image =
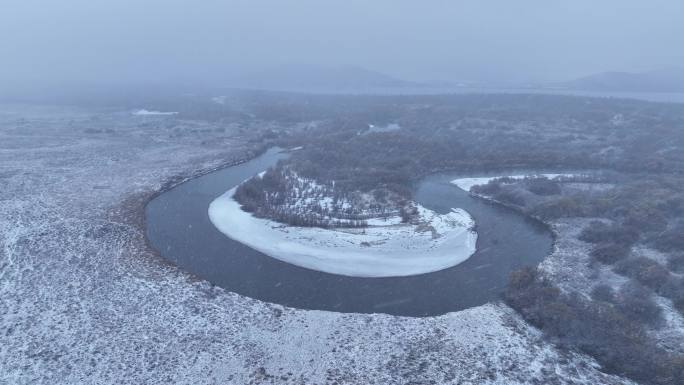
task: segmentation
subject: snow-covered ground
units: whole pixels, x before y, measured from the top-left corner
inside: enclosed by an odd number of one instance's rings
[[[540,270],[549,278],[563,291],[578,293],[590,298],[592,289],[598,284],[607,285],[616,291],[630,279],[616,273],[612,267],[592,262],[590,255],[592,245],[578,239],[579,233],[592,222],[601,218],[565,218],[550,222],[556,234],[556,240],[554,250],[539,266]],[[660,346],[670,351],[675,351],[680,354],[684,352],[684,317],[672,306],[672,301],[653,292],[653,299],[660,306],[663,317],[663,324],[647,328],[647,332],[656,342]],[[658,251],[650,249],[642,245],[638,245],[633,250],[634,254],[651,258],[657,261],[665,261]]]
[[[224,105],[226,102],[227,96],[216,96],[211,98],[212,102],[216,103],[217,104]]]
[[[164,262],[145,243],[142,215],[145,201],[171,181],[178,181],[246,156],[250,137],[240,137],[241,124],[176,121],[172,124],[140,124],[139,119],[126,114],[109,115],[62,108],[41,108],[0,105],[0,362],[0,384],[251,384],[506,384],[630,384],[624,378],[602,374],[591,358],[557,349],[506,306],[490,304],[438,317],[410,318],[376,314],[349,314],[291,309],[239,296],[200,280]],[[279,128],[257,121],[243,131],[257,137],[263,129]]]
[[[401,129],[400,125],[395,123],[391,123],[384,126],[377,126],[373,124],[368,124],[368,133],[380,133],[396,131]]]
[[[177,112],[167,112],[157,111],[151,110],[141,109],[136,111],[135,112],[134,110],[133,115],[140,116],[162,116],[175,115],[179,113]]]
[[[208,211],[212,223],[227,236],[277,259],[310,269],[336,274],[361,277],[407,276],[437,271],[454,266],[466,260],[475,252],[477,235],[473,230],[474,222],[468,213],[461,209],[454,209],[449,213],[441,215],[419,206],[420,224],[400,224],[402,218],[374,219],[364,228],[338,228],[326,229],[315,227],[300,227],[288,226],[267,219],[257,218],[241,209],[240,204],[233,199],[235,188],[213,200]]]
[[[563,174],[545,173],[547,174],[519,175],[505,175],[501,176],[481,177],[477,177],[461,178],[455,179],[450,182],[468,193],[472,187],[478,185],[484,185],[495,179],[505,177],[517,180],[532,176],[545,177],[549,179],[553,179],[559,177],[572,177],[576,174]]]

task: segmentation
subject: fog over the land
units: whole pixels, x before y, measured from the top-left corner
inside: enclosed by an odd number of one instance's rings
[[[668,67],[684,67],[684,0],[575,0],[571,1],[519,0],[416,1],[390,0],[361,1],[279,0],[74,0],[54,1],[32,0],[3,0],[0,15],[0,80],[7,88],[39,85],[156,83],[161,84],[199,84],[228,86],[244,74],[285,65],[357,66],[413,81],[547,82],[565,80],[601,71],[645,71]]]

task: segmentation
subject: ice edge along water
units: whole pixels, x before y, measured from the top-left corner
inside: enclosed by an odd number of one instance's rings
[[[488,183],[492,180],[505,177],[518,180],[533,176],[540,177],[545,177],[549,179],[553,179],[559,177],[573,177],[577,174],[559,174],[547,173],[545,174],[534,174],[516,175],[502,176],[480,177],[471,177],[454,179],[450,183],[455,185],[466,192],[470,192],[471,188],[477,185],[484,185]]]
[[[142,109],[135,111],[131,114],[138,116],[165,116],[176,115],[179,113],[177,112],[166,112],[151,110]]]
[[[417,275],[442,270],[459,264],[468,259],[476,250],[477,233],[473,230],[474,221],[464,209],[454,209],[448,214],[439,214],[418,205],[419,214],[434,230],[428,228],[420,229],[419,225],[401,224],[397,218],[370,221],[370,226],[359,229],[325,229],[313,227],[296,227],[256,217],[242,209],[239,203],[233,199],[235,187],[212,201],[208,210],[209,218],[216,228],[228,237],[276,259],[302,267],[334,274],[358,277],[384,277]]]

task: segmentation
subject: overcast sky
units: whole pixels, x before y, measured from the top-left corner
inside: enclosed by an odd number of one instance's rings
[[[557,81],[608,70],[639,71],[684,65],[684,0],[414,0],[295,0],[0,0],[0,80],[6,84],[21,84],[27,82],[176,82],[226,82],[242,73],[282,65],[358,66],[413,80]]]

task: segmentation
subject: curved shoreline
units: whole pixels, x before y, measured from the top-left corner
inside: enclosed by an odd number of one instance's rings
[[[181,268],[176,262],[166,257],[153,245],[148,233],[148,217],[147,213],[149,204],[161,195],[195,179],[199,178],[208,174],[244,164],[261,156],[272,148],[279,148],[275,147],[260,146],[247,152],[245,156],[230,160],[226,160],[220,165],[208,168],[200,168],[193,171],[177,174],[161,182],[161,186],[156,189],[144,193],[139,203],[139,208],[135,208],[133,216],[137,217],[139,212],[139,217],[135,222],[135,226],[139,228],[143,235],[146,251],[159,260],[154,262]],[[186,271],[194,279],[202,280],[203,278],[192,272]],[[122,203],[120,207],[125,207],[127,203]],[[126,200],[132,200],[136,197],[130,197]]]
[[[276,259],[302,267],[327,273],[358,277],[400,277],[430,273],[455,266],[465,261],[476,252],[477,235],[472,229],[474,222],[472,218],[465,210],[453,209],[451,213],[440,215],[426,209],[421,209],[423,213],[430,216],[431,223],[446,231],[434,238],[430,232],[417,232],[414,225],[370,226],[360,230],[336,230],[311,227],[299,227],[287,226],[267,219],[257,218],[241,209],[240,204],[233,199],[234,187],[211,202],[208,211],[209,218],[217,229],[230,238]]]
[[[449,182],[449,183],[466,192],[471,196],[477,199],[504,207],[513,211],[526,218],[539,224],[548,230],[552,239],[551,248],[551,252],[535,265],[535,268],[539,267],[542,263],[555,253],[559,249],[557,244],[559,236],[558,230],[554,224],[550,223],[539,217],[526,212],[519,207],[508,203],[497,200],[490,196],[475,193],[470,191],[471,185],[467,189],[455,182],[460,179],[456,179]],[[483,177],[480,179],[496,179],[496,177],[492,178],[488,177]],[[571,175],[569,174],[555,174],[560,176],[565,175]],[[542,175],[552,175],[550,174],[539,174]],[[468,179],[474,179],[476,178],[466,178]],[[467,179],[465,178],[459,178],[462,179]]]
[[[469,192],[475,186],[485,185],[494,179],[503,178],[509,178],[515,180],[521,180],[527,177],[542,177],[550,179],[553,179],[561,177],[572,177],[577,175],[569,173],[532,173],[530,174],[526,174],[504,175],[492,177],[493,176],[479,177],[467,177],[454,179],[450,183],[467,192]]]
[[[527,265],[536,265],[552,252],[554,236],[548,228],[510,208],[475,197],[449,184],[459,174],[452,174],[451,179],[438,173],[424,178],[416,192],[416,202],[438,213],[448,213],[451,207],[463,207],[477,220],[477,251],[468,259],[453,267],[431,273],[401,277],[369,278],[345,276],[307,269],[275,259],[227,237],[214,226],[207,215],[207,208],[214,199],[277,161],[280,155],[270,150],[257,157],[242,157],[237,163],[227,162],[221,166],[190,172],[169,180],[145,204],[145,237],[154,254],[196,279],[206,280],[231,292],[263,301],[301,309],[322,310],[349,313],[380,313],[413,317],[434,316],[469,308],[496,300],[508,279],[509,272]]]

